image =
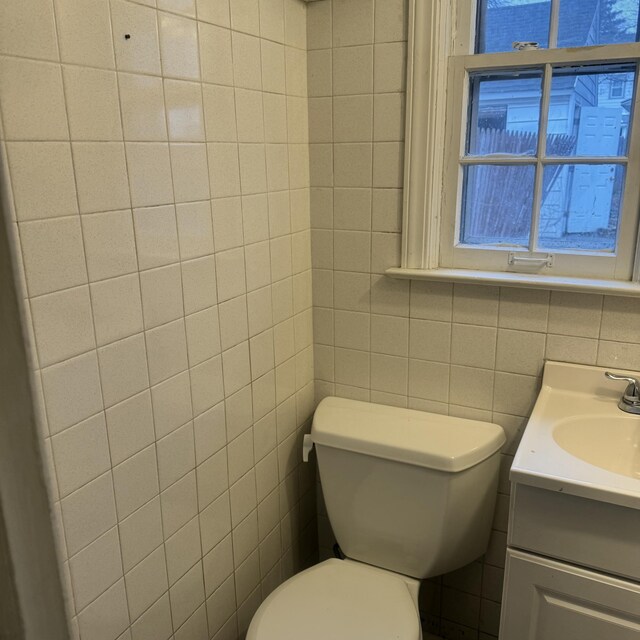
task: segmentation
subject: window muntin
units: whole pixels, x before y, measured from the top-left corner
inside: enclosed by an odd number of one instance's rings
[[[639,144],[629,146],[629,133],[633,125],[637,61],[640,57],[640,46],[635,42],[611,47],[527,49],[518,52],[505,45],[503,52],[465,55],[461,39],[456,41],[450,61],[448,121],[462,123],[462,137],[449,133],[448,167],[443,194],[446,213],[442,220],[438,263],[440,267],[498,271],[532,271],[506,262],[512,252],[540,259],[539,265],[554,264],[545,274],[620,279],[631,279],[637,236],[638,190],[625,189],[625,181],[640,185]],[[515,118],[508,113],[511,103],[522,102],[522,97],[495,101],[484,88],[515,85],[519,76],[530,80],[537,73],[542,75],[542,98],[530,92],[530,113],[526,118],[531,141],[506,153],[504,142],[487,148],[482,129],[516,129]],[[502,208],[511,224],[502,237],[493,235],[497,226],[478,223],[489,216],[491,197],[473,202],[481,175],[508,175],[516,166],[525,176],[515,197],[504,195]],[[589,150],[586,122],[594,115],[588,107],[616,110],[617,123],[609,132],[609,142],[599,150]],[[549,3],[529,3],[524,0],[499,0],[505,5],[549,4],[549,25],[545,43],[559,44],[561,8],[568,0],[553,0]],[[565,125],[559,126],[558,96],[563,91],[575,99],[577,82],[581,87],[592,84],[592,100],[565,114]],[[579,194],[593,175],[602,182],[593,201],[597,206],[590,216],[572,209],[590,199]],[[476,50],[483,50],[482,14],[476,25]],[[640,1],[624,0],[634,21]],[[491,0],[478,0],[477,7],[480,12],[495,5]],[[523,223],[521,211],[531,204],[530,224]],[[535,172],[533,192],[524,193],[524,185],[531,185],[530,172]],[[625,31],[619,39],[635,40],[635,29],[631,36]],[[609,90],[614,85],[624,85],[621,94]],[[553,251],[555,261],[541,260]],[[533,36],[518,34],[517,38],[529,39]],[[519,226],[512,223],[514,218],[520,220]],[[538,118],[533,115],[538,104]]]

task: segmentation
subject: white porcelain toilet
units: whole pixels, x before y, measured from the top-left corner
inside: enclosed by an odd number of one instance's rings
[[[315,413],[311,435],[317,454],[319,471],[327,510],[337,540],[347,560],[329,559],[290,578],[265,599],[254,616],[246,640],[418,640],[422,638],[418,609],[419,581],[464,566],[484,553],[489,539],[498,481],[499,451],[505,440],[503,429],[494,424],[332,397],[323,399]]]

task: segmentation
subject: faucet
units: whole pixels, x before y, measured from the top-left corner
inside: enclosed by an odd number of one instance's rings
[[[611,380],[619,380],[629,382],[622,397],[618,403],[618,407],[623,411],[628,413],[640,415],[640,380],[632,376],[616,374],[609,372],[605,372],[605,377]]]

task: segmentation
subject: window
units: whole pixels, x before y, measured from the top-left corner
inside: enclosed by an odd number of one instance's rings
[[[403,268],[441,273],[433,277],[477,278],[477,271],[506,275],[514,281],[563,286],[572,278],[572,288],[595,287],[589,280],[637,283],[638,210],[640,202],[640,109],[634,109],[640,52],[638,29],[640,0],[459,0],[449,8],[425,9],[419,0],[414,0],[411,13],[413,45],[409,61],[409,91]],[[424,64],[433,71],[425,86],[420,74]],[[424,20],[432,31],[421,35],[416,21]],[[430,109],[420,111],[420,101],[426,99]],[[640,294],[640,285],[634,284],[628,290]]]

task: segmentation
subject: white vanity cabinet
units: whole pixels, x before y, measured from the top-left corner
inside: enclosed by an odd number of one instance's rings
[[[640,510],[591,500],[561,492],[516,483],[513,487],[509,527],[507,558],[500,633],[500,640],[640,640]]]

